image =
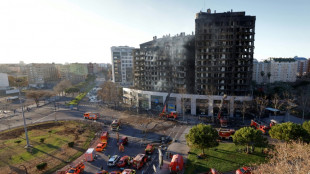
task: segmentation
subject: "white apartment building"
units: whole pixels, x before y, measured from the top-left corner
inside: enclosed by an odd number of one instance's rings
[[[8,75],[5,73],[0,73],[0,89],[5,89],[9,87]]]
[[[295,82],[296,80],[296,75],[298,64],[293,58],[272,58],[270,62],[270,74],[271,72],[270,83],[272,83],[277,81],[288,82]]]
[[[112,70],[112,81],[116,83],[118,83],[122,86],[127,87],[129,87],[133,85],[133,59],[132,50],[136,48],[132,47],[124,46],[114,46],[112,47],[111,48]]]
[[[259,62],[255,59],[253,62],[253,71],[252,80],[256,82],[257,84],[261,84],[269,82],[269,78],[271,77],[270,70],[270,63],[266,61],[262,62]]]
[[[296,80],[297,75],[298,63],[294,58],[270,58],[270,60],[266,60],[262,62],[254,61],[253,64],[253,81],[254,81],[259,84],[268,83],[273,83],[278,81],[287,82],[295,82]]]

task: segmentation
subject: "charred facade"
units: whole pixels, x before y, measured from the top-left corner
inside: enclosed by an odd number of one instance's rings
[[[134,79],[134,87],[137,89],[149,91],[168,92],[173,92],[177,93],[181,91],[187,93],[193,93],[195,80],[194,81],[195,71],[195,46],[194,35],[185,35],[185,33],[180,34],[172,37],[168,36],[161,38],[154,37],[153,40],[142,44],[140,44],[140,49],[133,49]]]
[[[250,91],[250,86],[252,78],[253,56],[254,46],[255,24],[256,16],[246,16],[244,12],[238,12],[212,13],[210,9],[206,12],[201,12],[196,14],[195,27],[195,89],[197,94],[224,95],[222,94],[231,95],[248,95]]]

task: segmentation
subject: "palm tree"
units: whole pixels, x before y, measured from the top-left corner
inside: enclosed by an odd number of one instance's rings
[[[267,74],[269,84],[270,82],[271,73],[269,72]]]
[[[265,72],[263,71],[262,70],[260,74],[262,77],[262,83],[264,81],[263,76],[264,78]]]

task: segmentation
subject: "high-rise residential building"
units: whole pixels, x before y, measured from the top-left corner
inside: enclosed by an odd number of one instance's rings
[[[116,83],[118,83],[122,86],[127,87],[129,87],[133,85],[133,59],[132,50],[136,48],[132,47],[124,46],[117,46],[119,47],[114,46],[112,47],[111,48],[112,68],[112,81]]]
[[[296,80],[297,74],[296,74],[298,67],[298,62],[293,58],[270,58],[269,60],[265,60],[262,62],[258,62],[254,61],[253,68],[253,81],[254,81],[259,84],[265,83],[284,82],[295,82]]]
[[[271,83],[279,81],[284,82],[295,82],[296,80],[296,74],[298,65],[297,60],[296,62],[294,58],[271,58],[270,63],[270,74],[271,72],[270,83]]]
[[[185,33],[180,33],[180,34],[170,37],[170,35],[165,36],[162,38],[153,37],[153,40],[142,44],[140,44],[140,49],[135,49],[133,53],[134,57],[134,87],[138,89],[150,91],[169,92],[174,92],[193,93],[194,91],[194,35],[185,35]]]
[[[250,87],[252,76],[254,46],[255,24],[256,16],[249,16],[245,15],[245,12],[234,12],[230,11],[222,13],[211,13],[210,8],[205,12],[200,12],[196,14],[195,27],[195,86],[197,94],[205,94],[207,93],[217,95],[221,95],[225,94],[230,95],[248,95],[250,92]]]
[[[295,56],[294,58],[297,63],[297,76],[302,76],[306,74],[307,73],[309,64],[308,63],[308,59],[307,59],[303,57],[299,57]]]
[[[270,61],[267,61],[259,62],[255,59],[253,62],[253,76],[252,80],[256,82],[258,84],[268,83],[271,76],[270,69]]]

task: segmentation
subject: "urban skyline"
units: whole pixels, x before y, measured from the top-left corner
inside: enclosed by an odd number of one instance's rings
[[[136,1],[115,1],[111,2],[103,1],[44,1],[31,0],[27,1],[0,1],[0,21],[5,25],[0,30],[0,50],[0,63],[17,63],[21,61],[28,63],[51,63],[98,62],[111,63],[110,47],[115,46],[128,46],[138,48],[140,43],[146,42],[154,36],[161,37],[167,34],[175,35],[181,32],[191,34],[195,29],[193,20],[197,12],[204,11],[209,8],[218,12],[235,11],[244,11],[249,15],[257,16],[254,58],[261,60],[271,57],[291,57],[298,56],[310,58],[309,45],[309,23],[307,23],[306,7],[310,4],[304,0],[297,3],[290,1],[271,1],[249,2],[242,0],[231,2],[227,0],[220,2],[202,0],[193,2],[179,1],[174,0],[167,2],[148,1],[143,3]]]

